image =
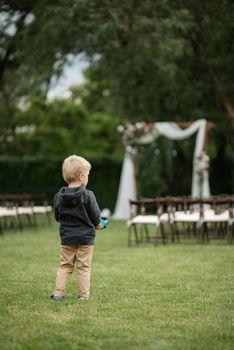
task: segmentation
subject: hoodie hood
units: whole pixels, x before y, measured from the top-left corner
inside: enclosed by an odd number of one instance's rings
[[[81,185],[81,187],[73,187],[75,188],[67,187],[62,187],[59,192],[60,199],[62,203],[63,203],[67,206],[73,207],[77,205],[80,200],[80,199],[84,192],[84,189]]]

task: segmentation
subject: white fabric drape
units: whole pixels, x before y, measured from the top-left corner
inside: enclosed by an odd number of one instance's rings
[[[147,144],[153,142],[160,134],[171,140],[183,140],[197,133],[195,148],[193,158],[193,167],[192,186],[191,193],[193,197],[200,196],[210,196],[210,191],[208,175],[204,176],[204,180],[202,184],[202,189],[200,189],[200,178],[196,168],[196,158],[203,150],[205,140],[206,120],[197,120],[185,129],[180,128],[176,123],[168,122],[159,122],[154,124],[154,128],[149,132],[136,140],[136,143],[141,144]],[[130,217],[129,199],[136,199],[136,187],[133,162],[130,155],[126,149],[126,152],[123,164],[117,200],[115,211],[113,217],[116,219],[126,219]]]
[[[130,217],[130,212],[129,199],[135,199],[136,197],[136,181],[135,177],[134,164],[132,156],[127,148],[125,153],[120,180],[120,183],[118,193],[115,210],[113,217],[114,219],[118,220],[122,220],[126,219]]]

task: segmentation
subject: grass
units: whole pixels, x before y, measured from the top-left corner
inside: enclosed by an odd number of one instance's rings
[[[125,222],[111,222],[107,230],[97,233],[93,262],[92,277],[92,298],[88,301],[79,301],[76,297],[76,282],[75,273],[71,278],[67,292],[67,298],[61,302],[50,301],[50,295],[54,287],[56,271],[59,263],[59,242],[56,223],[53,227],[35,230],[29,229],[19,232],[7,232],[0,240],[0,302],[0,350],[25,350],[29,349],[58,350],[108,350],[151,350],[156,349],[175,350],[184,349],[225,350],[234,348],[234,247],[222,242],[213,241],[208,244],[200,245],[195,242],[163,245],[148,244],[127,248],[127,230]]]

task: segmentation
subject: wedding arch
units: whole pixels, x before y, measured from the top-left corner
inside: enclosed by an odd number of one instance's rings
[[[209,175],[208,173],[209,159],[204,150],[208,132],[214,125],[203,118],[192,123],[183,122],[179,123],[169,122],[164,122],[148,123],[142,122],[134,124],[127,124],[124,126],[119,126],[119,130],[123,135],[123,140],[125,144],[125,152],[119,186],[115,210],[113,216],[114,219],[128,219],[130,214],[129,199],[136,199],[136,180],[134,166],[134,144],[145,145],[153,142],[161,135],[171,140],[183,140],[197,133],[193,158],[193,166],[191,192],[192,197],[196,197],[200,196],[205,197],[210,196]]]

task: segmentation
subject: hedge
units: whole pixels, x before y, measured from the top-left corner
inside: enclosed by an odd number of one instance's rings
[[[0,157],[0,179],[1,187],[0,192],[3,194],[34,194],[45,193],[49,202],[52,203],[54,195],[60,187],[66,185],[62,178],[61,171],[61,166],[64,158],[22,158]],[[115,204],[122,165],[122,161],[104,157],[94,158],[88,158],[88,159],[92,165],[92,169],[90,173],[88,188],[94,192],[98,201],[100,208],[108,208],[113,211]]]

